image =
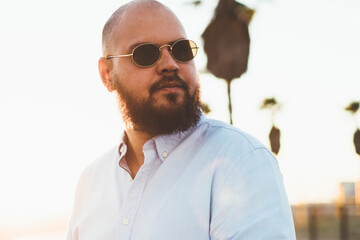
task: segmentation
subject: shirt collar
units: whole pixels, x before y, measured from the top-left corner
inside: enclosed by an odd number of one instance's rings
[[[202,112],[200,119],[195,127],[192,128],[183,132],[165,135],[159,135],[154,137],[147,142],[147,143],[150,141],[154,141],[157,153],[161,161],[165,161],[176,147],[184,140],[203,123],[206,119],[206,118]],[[127,149],[127,147],[125,143],[127,138],[126,135],[125,130],[124,130],[121,135],[121,139],[120,144],[118,148],[118,155],[119,153],[118,163],[120,167],[127,168],[127,164],[126,164],[124,156],[125,156]]]
[[[126,170],[130,173],[130,171],[127,165],[124,157],[127,151],[127,147],[125,143],[126,141],[126,134],[124,130],[121,135],[120,142],[117,152],[118,152],[117,164],[121,167]]]
[[[205,116],[202,114],[196,126],[190,129],[183,132],[176,133],[167,135],[160,135],[153,138],[159,158],[162,160],[160,161],[165,161],[170,155],[174,149],[201,125],[205,120]]]

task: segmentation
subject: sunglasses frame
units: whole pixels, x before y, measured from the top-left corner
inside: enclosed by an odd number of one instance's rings
[[[133,49],[131,54],[119,55],[111,55],[106,57],[106,59],[120,58],[127,57],[131,57],[133,62],[138,66],[143,68],[150,67],[154,65],[160,60],[161,54],[159,54],[159,57],[158,58],[153,64],[144,66],[137,63],[136,62],[133,57],[134,53],[135,50],[140,47],[144,45],[153,45],[157,47],[160,53],[161,51],[162,47],[168,47],[169,49],[170,54],[175,61],[180,62],[186,62],[190,61],[195,58],[196,54],[197,56],[197,51],[199,48],[194,41],[187,39],[180,39],[171,44],[165,44],[160,46],[156,44],[152,43],[143,43],[138,45]],[[178,60],[173,54],[172,51],[174,45],[181,41],[188,41],[192,42],[195,46],[196,47],[191,47],[191,51],[192,49],[196,49],[195,55],[194,55],[192,59],[185,61]]]

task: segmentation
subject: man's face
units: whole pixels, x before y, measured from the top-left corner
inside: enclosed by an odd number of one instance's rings
[[[130,57],[113,59],[113,68],[111,74],[114,83],[114,87],[118,94],[121,112],[126,123],[131,125],[136,130],[149,133],[155,135],[183,131],[196,124],[200,117],[199,104],[199,94],[195,66],[193,61],[185,62],[178,62],[173,59],[167,47],[161,48],[161,55],[159,61],[153,66],[144,68],[136,65]],[[166,44],[170,44],[180,39],[186,38],[185,32],[175,16],[167,10],[162,8],[140,8],[127,10],[122,17],[120,22],[117,27],[112,55],[131,53],[134,47],[142,43],[154,43],[160,46]]]

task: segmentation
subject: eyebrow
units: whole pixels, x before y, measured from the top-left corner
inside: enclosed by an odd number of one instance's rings
[[[135,49],[134,48],[142,44],[149,43],[147,42],[137,42],[131,45],[126,49],[130,52],[131,52]]]
[[[136,47],[142,44],[153,44],[159,46],[158,44],[150,42],[137,42],[131,45],[127,48],[128,52],[131,53],[134,49]],[[182,40],[187,38],[180,38],[178,39],[173,41],[166,44],[172,45],[177,41]]]

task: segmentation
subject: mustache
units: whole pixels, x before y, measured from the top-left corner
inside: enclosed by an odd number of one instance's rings
[[[181,78],[177,75],[174,75],[170,76],[164,76],[158,81],[151,85],[150,90],[149,88],[150,95],[151,95],[158,90],[162,88],[169,87],[178,87],[183,89],[187,91],[189,88],[187,83]]]

